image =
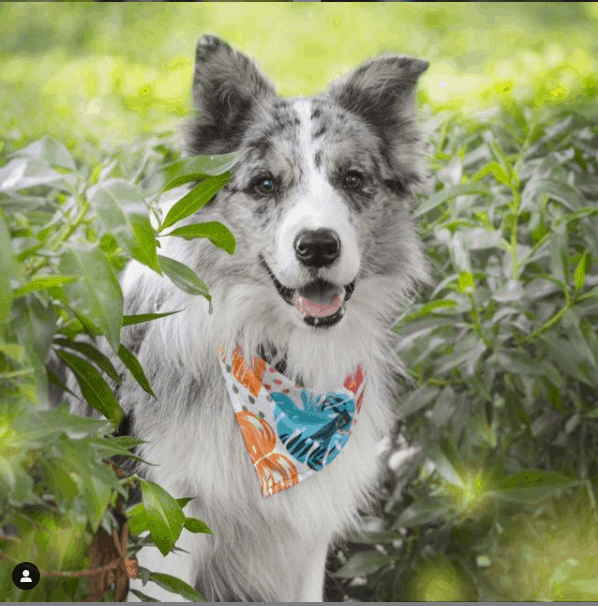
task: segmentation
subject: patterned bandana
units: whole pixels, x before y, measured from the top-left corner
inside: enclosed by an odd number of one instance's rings
[[[359,364],[355,373],[346,378],[341,389],[325,394],[315,394],[295,384],[260,357],[254,357],[248,365],[238,344],[232,354],[232,360],[227,361],[223,347],[218,348],[221,366],[237,421],[252,463],[260,480],[262,496],[267,497],[288,488],[309,477],[333,461],[347,443],[362,403],[366,375]]]

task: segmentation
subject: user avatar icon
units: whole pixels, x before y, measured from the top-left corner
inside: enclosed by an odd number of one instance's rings
[[[41,576],[38,568],[33,564],[29,562],[22,562],[13,568],[12,577],[13,583],[20,589],[25,590],[32,589],[38,585]]]
[[[23,576],[20,580],[21,583],[26,582],[32,582],[32,580],[33,579],[29,578],[30,572],[29,570],[24,570],[23,572]]]

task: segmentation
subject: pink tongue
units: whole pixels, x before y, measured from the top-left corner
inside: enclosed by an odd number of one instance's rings
[[[343,299],[340,295],[336,296],[332,304],[320,304],[311,302],[307,298],[295,293],[293,298],[293,302],[297,310],[303,314],[306,315],[317,318],[330,316],[336,312],[342,307]]]

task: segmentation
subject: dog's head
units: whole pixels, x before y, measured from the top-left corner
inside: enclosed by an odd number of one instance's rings
[[[210,203],[236,236],[238,247],[230,273],[239,285],[248,281],[261,291],[247,294],[247,305],[277,308],[273,317],[287,316],[293,323],[319,331],[341,325],[353,304],[369,317],[387,314],[389,301],[396,307],[397,295],[410,288],[414,280],[425,277],[425,264],[409,212],[411,188],[421,181],[423,172],[420,144],[414,113],[414,92],[418,77],[427,69],[428,62],[403,56],[390,55],[371,60],[353,72],[331,84],[326,91],[313,98],[282,99],[252,61],[211,34],[198,40],[192,92],[198,117],[188,125],[186,141],[188,153],[201,155],[220,154],[242,149],[244,153],[234,169],[234,178]]]

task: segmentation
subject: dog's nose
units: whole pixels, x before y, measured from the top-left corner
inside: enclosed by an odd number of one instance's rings
[[[327,229],[320,229],[316,230],[306,230],[299,233],[295,240],[294,245],[295,253],[298,260],[305,265],[311,267],[322,267],[331,264],[339,256],[341,245],[340,239],[334,230]]]

